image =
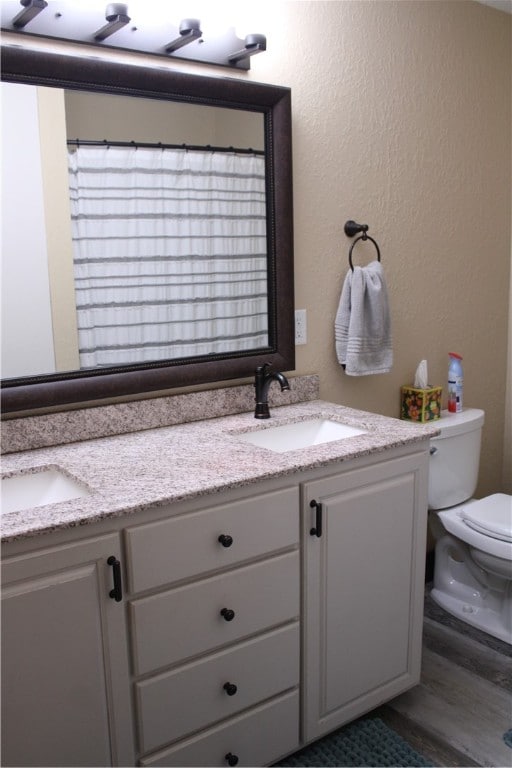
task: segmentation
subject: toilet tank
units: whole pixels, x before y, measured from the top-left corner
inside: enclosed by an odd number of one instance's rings
[[[472,497],[477,486],[482,429],[484,422],[484,411],[477,409],[465,409],[461,412],[454,414],[442,410],[441,418],[436,424],[442,432],[439,436],[431,439],[431,452],[429,468],[429,479],[428,502],[430,509],[437,510],[448,508],[461,503]]]

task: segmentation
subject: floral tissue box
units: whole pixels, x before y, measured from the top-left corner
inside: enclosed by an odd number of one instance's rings
[[[408,386],[401,386],[401,408],[400,415],[401,419],[416,421],[423,423],[434,420],[439,419],[441,414],[441,405],[442,387],[433,387],[425,389]]]

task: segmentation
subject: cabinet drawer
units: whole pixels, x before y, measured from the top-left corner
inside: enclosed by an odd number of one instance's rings
[[[298,550],[268,560],[163,593],[133,601],[130,605],[130,614],[134,637],[134,661],[137,675],[188,659],[194,656],[299,617],[300,607],[300,567]],[[221,612],[225,609],[235,612],[233,618],[228,621]]]
[[[282,490],[223,505],[129,529],[126,534],[128,557],[128,574],[131,591],[138,592],[228,567],[297,544],[299,540],[299,488],[288,488]],[[219,536],[231,537],[232,543],[226,546],[219,542]]]
[[[196,663],[139,683],[135,685],[139,714],[141,747],[143,752],[148,752],[237,713],[298,685],[299,681],[299,624],[295,623],[216,654]]]
[[[299,693],[294,691],[271,702],[261,706],[222,725],[211,729],[172,748],[140,761],[140,766],[204,766],[225,768],[228,764],[227,757],[230,754],[238,758],[237,766],[264,766],[270,764],[284,755],[294,752],[299,746]]]

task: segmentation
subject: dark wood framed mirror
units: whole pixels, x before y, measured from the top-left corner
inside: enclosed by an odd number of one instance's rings
[[[104,94],[123,95],[132,98],[220,108],[261,114],[263,128],[265,171],[266,300],[268,327],[266,344],[250,349],[103,366],[6,377],[2,381],[2,409],[4,414],[147,393],[174,388],[251,376],[258,365],[269,361],[277,371],[291,371],[294,367],[293,230],[291,120],[291,94],[288,88],[229,78],[215,78],[137,65],[127,65],[107,60],[58,55],[7,45],[2,48],[2,80],[11,83]],[[30,227],[30,211],[26,211],[21,219]],[[10,333],[9,322],[4,319],[4,332]]]

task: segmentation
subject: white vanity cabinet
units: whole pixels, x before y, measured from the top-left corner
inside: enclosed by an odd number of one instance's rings
[[[426,453],[385,459],[376,464],[308,482],[304,486],[304,569],[305,573],[303,706],[305,741],[311,741],[390,699],[418,682],[420,676],[427,503],[426,498],[427,466]]]
[[[127,564],[131,593],[129,607],[138,742],[141,765],[213,766],[266,764],[299,747],[300,619],[300,519],[299,490],[296,485],[181,514],[165,519],[126,529]]]
[[[166,505],[154,505],[92,524],[5,544],[2,572],[2,712],[3,763],[7,765],[240,766],[269,765],[418,683],[420,671],[427,502],[428,440],[424,440],[301,471],[300,464],[278,476]],[[112,600],[114,569],[109,563],[119,561],[123,577],[123,601]]]
[[[109,597],[113,587],[113,565],[108,564],[109,557],[120,563],[121,556],[119,535],[115,533],[55,547],[46,548],[6,558],[2,564],[2,764],[12,766],[133,765],[134,760],[124,604]],[[33,543],[48,543],[48,537],[43,537]]]

